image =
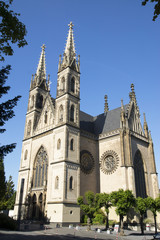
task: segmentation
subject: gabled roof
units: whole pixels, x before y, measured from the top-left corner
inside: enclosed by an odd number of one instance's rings
[[[96,135],[109,132],[114,130],[120,128],[120,121],[121,107],[114,109],[109,111],[105,113],[103,113],[95,117],[92,116],[84,112],[80,111],[80,128],[83,130],[87,131]],[[128,104],[124,106],[125,112],[127,111],[128,105]]]

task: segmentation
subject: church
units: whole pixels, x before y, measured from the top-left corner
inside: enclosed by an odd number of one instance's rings
[[[107,94],[104,98],[104,112],[97,116],[92,116],[80,110],[80,55],[76,56],[73,32],[73,25],[71,21],[69,25],[69,30],[66,45],[63,55],[59,57],[56,98],[53,98],[50,93],[50,78],[46,76],[45,51],[45,45],[43,45],[36,74],[32,76],[29,92],[29,96],[22,149],[18,181],[18,186],[14,212],[15,217],[20,220],[27,219],[40,220],[45,218],[54,224],[66,225],[71,223],[75,224],[80,222],[80,209],[77,203],[77,198],[81,195],[90,190],[96,193],[103,192],[110,193],[121,188],[132,190],[135,196],[145,197],[150,196],[154,198],[158,196],[159,189],[154,154],[153,144],[144,113],[144,122],[142,127],[140,117],[140,113],[133,83],[131,87],[128,104],[124,105],[121,99],[121,107],[111,110],[108,109]]]

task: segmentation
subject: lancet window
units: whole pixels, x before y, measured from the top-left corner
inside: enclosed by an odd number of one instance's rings
[[[31,120],[29,120],[27,127],[27,136],[29,136],[31,132]]]
[[[38,153],[35,160],[34,173],[34,178],[33,187],[42,187],[44,186],[46,181],[47,181],[48,162],[48,157],[46,152],[43,146],[42,146],[38,152]]]
[[[24,156],[24,160],[27,160],[28,154],[28,150],[26,150]]]
[[[73,152],[74,148],[74,139],[71,139],[70,142],[70,150],[72,150]]]
[[[55,181],[55,189],[59,189],[59,178],[60,177],[56,176]]]
[[[69,180],[69,189],[72,190],[73,190],[73,177],[71,176]]]
[[[60,122],[63,121],[63,116],[64,110],[63,109],[63,105],[61,105],[59,109],[59,120]]]
[[[74,122],[74,105],[72,105],[70,111],[70,121]]]
[[[71,80],[71,92],[73,92],[74,94],[75,90],[75,81],[74,76]]]

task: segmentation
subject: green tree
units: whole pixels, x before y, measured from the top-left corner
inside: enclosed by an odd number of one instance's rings
[[[12,179],[12,176],[9,176],[9,179],[6,183],[6,191],[5,195],[6,205],[6,209],[10,210],[14,208],[16,193],[14,189],[14,183]]]
[[[4,1],[0,1],[0,61],[4,61],[5,60],[5,56],[9,55],[13,55],[14,51],[13,50],[12,45],[15,44],[19,47],[24,47],[27,43],[25,39],[26,34],[26,30],[25,25],[21,22],[20,22],[18,18],[19,14],[14,12],[10,8],[12,4],[13,0]],[[6,121],[10,120],[14,115],[14,113],[13,108],[16,106],[20,96],[16,96],[16,97],[12,99],[5,102],[1,102],[0,105],[0,133],[4,133],[5,129],[3,127]],[[0,71],[0,97],[1,99],[3,95],[7,94],[10,88],[9,86],[5,86],[5,84],[11,69],[10,65],[5,66],[7,67],[2,67]],[[2,158],[7,154],[9,153],[15,148],[16,144],[14,143],[15,144],[4,145],[0,145],[0,158]]]
[[[144,215],[146,212],[147,208],[146,199],[144,199],[140,197],[138,197],[137,199],[136,197],[136,202],[135,209],[138,214],[139,214],[140,218],[141,233],[142,234],[144,234],[144,230],[143,228],[144,222],[143,224],[144,219]]]
[[[109,227],[109,209],[112,205],[110,195],[106,193],[97,193],[95,196],[95,200],[97,207],[97,208],[101,208],[104,207],[106,214],[106,231]]]
[[[157,218],[156,220],[157,215],[157,211],[160,211],[160,197],[159,197],[155,199],[154,199],[151,197],[147,197],[146,199],[146,203],[147,207],[153,214],[154,218],[155,230],[155,235],[157,232]]]
[[[77,203],[80,207],[81,210],[87,215],[88,219],[88,223],[92,222],[93,217],[94,219],[94,214],[96,211],[95,195],[92,191],[87,191],[85,194],[85,200],[83,196],[78,197],[77,202]]]
[[[115,191],[111,193],[111,199],[113,206],[117,207],[116,208],[116,212],[118,216],[119,214],[120,220],[120,234],[123,235],[124,235],[123,224],[123,218],[128,214],[129,210],[135,206],[135,198],[132,192],[133,191],[120,189],[117,191]]]
[[[3,208],[4,201],[6,188],[5,174],[4,167],[3,158],[0,157],[0,210],[4,209]]]
[[[10,8],[13,1],[14,0],[7,0],[5,1],[0,1],[0,15],[1,19],[0,26],[0,61],[4,61],[4,56],[2,55],[13,55],[14,51],[13,52],[12,44],[17,44],[17,45],[19,48],[25,46],[27,43],[24,37],[26,36],[26,29],[25,25],[21,22],[19,21],[18,16],[20,16],[20,14],[13,12]]]
[[[151,1],[150,2],[154,3],[155,1],[154,11],[154,15],[152,20],[155,21],[155,20],[158,16],[160,13],[160,0],[150,0]],[[142,5],[144,5],[145,6],[149,0],[144,0],[142,1]]]

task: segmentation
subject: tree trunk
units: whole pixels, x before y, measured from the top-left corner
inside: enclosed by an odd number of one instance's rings
[[[140,224],[141,230],[141,234],[144,235],[143,222],[143,216],[140,216]]]
[[[157,227],[156,214],[154,214],[154,218],[155,230],[155,235],[157,232]]]
[[[123,236],[124,236],[123,222],[123,217],[124,216],[120,215],[120,235]]]
[[[106,230],[109,229],[109,214],[107,212],[106,219]]]

